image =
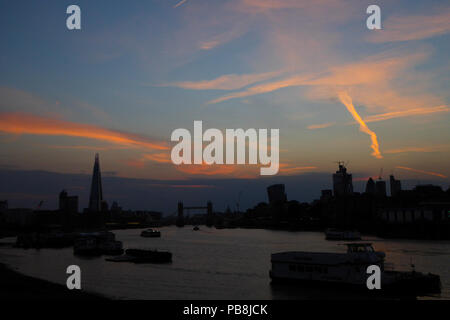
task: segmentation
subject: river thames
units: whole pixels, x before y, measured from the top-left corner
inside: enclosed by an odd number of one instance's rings
[[[122,241],[124,248],[134,248],[167,250],[173,253],[173,262],[169,264],[147,264],[117,263],[105,261],[105,256],[92,258],[81,258],[73,255],[73,248],[57,249],[26,250],[2,246],[0,250],[1,262],[22,273],[38,278],[65,285],[67,277],[66,268],[72,264],[80,266],[82,289],[116,299],[304,299],[336,299],[359,298],[336,290],[295,287],[271,287],[269,275],[270,265],[270,254],[281,251],[302,251],[345,252],[346,248],[340,241],[326,241],[323,232],[295,232],[254,229],[218,229],[201,226],[199,231],[193,231],[191,225],[183,228],[167,227],[161,228],[162,238],[140,238],[140,230],[134,229],[113,231],[116,235],[116,239]],[[382,239],[363,235],[363,242],[372,242],[375,249],[386,253],[386,262],[393,263],[396,270],[411,270],[411,262],[415,265],[417,271],[437,274],[441,276],[442,294],[417,298],[422,299],[450,299],[450,241],[431,241]],[[12,238],[0,240],[2,242],[13,242]]]

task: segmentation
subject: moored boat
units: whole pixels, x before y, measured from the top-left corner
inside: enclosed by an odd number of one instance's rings
[[[106,261],[119,262],[124,262],[145,263],[167,263],[172,262],[172,253],[164,251],[153,250],[135,249],[127,249],[123,255],[110,258],[107,258]]]
[[[270,276],[273,282],[283,282],[290,283],[294,282],[356,288],[368,291],[367,284],[368,277],[367,270],[368,266],[375,265],[379,267],[381,272],[380,278],[381,282],[381,290],[373,290],[373,292],[399,292],[416,295],[421,294],[436,293],[440,292],[440,279],[438,275],[420,273],[414,270],[410,272],[402,271],[385,271],[385,253],[375,251],[370,243],[348,243],[347,246],[347,253],[296,252],[296,251],[275,253],[271,255],[271,259],[272,267],[270,271]]]
[[[141,237],[161,237],[161,232],[157,230],[153,229],[150,228],[150,229],[145,230],[141,232]]]

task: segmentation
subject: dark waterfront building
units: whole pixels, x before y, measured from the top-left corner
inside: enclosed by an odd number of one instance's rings
[[[379,197],[386,197],[387,193],[386,192],[386,183],[385,181],[380,179],[381,180],[377,180],[375,184],[375,195]]]
[[[428,184],[426,185],[418,185],[412,190],[416,193],[421,197],[424,198],[438,197],[442,195],[444,193],[442,189],[442,187],[436,185]]]
[[[184,206],[183,202],[178,202],[178,213],[177,217],[176,224],[178,227],[183,227],[185,225],[184,216]]]
[[[334,196],[337,196],[352,195],[353,193],[352,175],[347,173],[347,169],[344,164],[343,162],[339,162],[339,170],[334,174],[333,175],[333,188]]]
[[[102,204],[103,200],[102,187],[100,167],[99,160],[99,156],[97,153],[95,156],[95,161],[94,165],[92,178],[90,195],[89,202],[89,212],[102,212]]]
[[[367,182],[365,191],[366,193],[374,195],[376,193],[375,184],[374,180],[370,177]]]
[[[287,201],[287,196],[285,192],[285,185],[283,184],[276,184],[272,185],[267,188],[268,198],[270,204],[278,203],[282,203]]]
[[[402,189],[401,188],[401,182],[400,180],[396,180],[393,175],[390,175],[390,191],[391,197],[395,197],[398,196]]]
[[[332,190],[330,189],[323,189],[325,190],[321,190],[321,196],[320,200],[323,201],[330,200],[332,197]]]
[[[74,226],[76,220],[76,216],[78,213],[78,196],[68,196],[67,190],[62,190],[59,195],[59,210],[61,217],[60,222],[63,229],[67,231],[71,230]]]
[[[429,239],[450,239],[450,202],[448,198],[446,202],[421,202],[417,204],[412,203],[408,206],[396,207],[388,207],[380,209],[378,217],[380,225],[378,231],[378,235],[385,237],[402,238]]]
[[[7,210],[8,210],[8,201],[6,200],[2,201],[0,201],[0,212]]]
[[[73,214],[78,213],[78,196],[68,196],[68,194],[66,190],[62,190],[60,194],[59,195],[59,209],[61,212],[65,212]]]

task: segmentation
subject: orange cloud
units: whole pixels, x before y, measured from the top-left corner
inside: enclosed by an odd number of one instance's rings
[[[331,123],[315,124],[307,126],[308,129],[313,130],[318,129],[325,128],[335,125],[335,122],[329,122]]]
[[[196,189],[203,188],[215,188],[215,186],[213,185],[170,185],[170,187],[175,188],[192,188]]]
[[[317,169],[317,167],[315,166],[291,166],[290,164],[282,163],[280,164],[279,173],[282,175],[286,175],[297,174],[305,172],[310,171]]]
[[[428,175],[436,176],[442,178],[446,178],[448,177],[444,175],[439,173],[427,171],[415,169],[407,167],[401,166],[396,166],[396,168],[397,168],[414,172],[419,173],[425,174]]]
[[[442,151],[449,148],[447,147],[449,146],[430,146],[428,147],[407,147],[395,149],[385,150],[384,153],[387,154],[410,153],[408,152],[424,152],[422,153],[435,152]]]
[[[136,160],[130,160],[126,162],[126,166],[127,164],[128,166],[140,169],[144,167],[145,165],[145,161],[144,161],[140,159]]]
[[[365,123],[356,111],[353,105],[351,97],[349,96],[347,92],[340,92],[339,91],[338,96],[341,102],[345,105],[347,109],[352,115],[355,120],[359,123],[360,127],[360,131],[361,131],[368,134],[371,138],[371,147],[373,151],[372,154],[375,158],[381,159],[383,157],[382,156],[379,150],[379,145],[377,139],[377,137],[375,133],[369,129]]]
[[[154,154],[143,154],[140,158],[132,160],[127,161],[126,164],[131,167],[138,168],[144,168],[146,163],[146,162],[151,161],[159,163],[172,163],[170,156],[168,153],[158,153]]]
[[[144,154],[143,156],[143,160],[148,160],[160,163],[172,163],[169,153],[159,153],[155,154]]]
[[[137,147],[154,150],[166,150],[170,148],[164,143],[151,141],[148,139],[137,135],[103,128],[96,126],[37,116],[25,113],[13,112],[0,113],[0,131],[5,133],[16,134],[46,135],[79,137],[104,141],[116,144],[133,147]]]
[[[376,32],[370,33],[368,40],[372,42],[392,42],[418,40],[429,38],[450,32],[450,11],[449,9],[443,10],[433,15],[398,16],[389,17],[383,25],[383,29]]]
[[[77,145],[69,146],[71,145],[66,146],[58,145],[49,145],[48,148],[55,149],[67,149],[86,150],[92,150],[96,151],[105,150],[111,150],[124,149],[127,147],[123,147],[101,146],[93,146]]]
[[[220,176],[221,175],[228,175],[236,172],[237,168],[237,165],[211,165],[204,164],[200,165],[182,165],[176,166],[176,169],[184,173],[192,175],[205,175],[209,176],[216,175]]]

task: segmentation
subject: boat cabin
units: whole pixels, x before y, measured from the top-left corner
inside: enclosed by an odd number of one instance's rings
[[[370,253],[375,252],[374,248],[373,248],[371,243],[348,243],[344,245],[348,246],[347,247],[347,253]]]

